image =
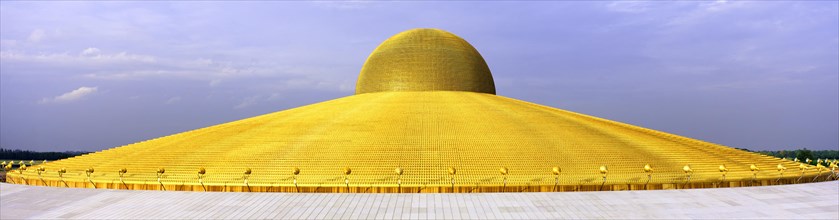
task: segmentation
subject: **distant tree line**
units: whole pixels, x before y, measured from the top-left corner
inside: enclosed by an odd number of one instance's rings
[[[5,160],[51,160],[58,160],[89,153],[89,152],[76,151],[54,152],[38,152],[34,151],[24,150],[15,149],[15,150],[0,148],[0,159]]]
[[[803,162],[807,159],[810,159],[814,161],[818,159],[839,159],[839,150],[810,150],[806,148],[802,148],[804,149],[792,150],[768,151],[755,151],[761,154],[782,158],[794,159],[796,158]]]

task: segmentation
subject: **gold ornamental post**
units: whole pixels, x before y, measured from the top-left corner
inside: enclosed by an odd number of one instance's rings
[[[804,175],[806,171],[809,167],[805,164],[804,163],[800,163],[799,166],[799,170],[800,168],[801,173],[800,177],[796,180],[797,184],[798,182],[799,184]]]
[[[651,180],[651,176],[653,172],[653,170],[650,164],[645,164],[645,165],[643,169],[645,173],[646,173],[648,178],[645,184],[645,190],[648,190],[648,185]]]
[[[297,175],[301,174],[300,173],[300,169],[298,167],[294,167],[292,171],[293,177],[293,183],[295,187],[297,192],[300,192],[297,181]]]
[[[814,177],[812,181],[815,182],[820,175],[824,168],[825,168],[822,164],[820,158],[819,161],[817,163],[816,168],[818,172],[816,176]]]
[[[6,164],[4,160],[3,167],[4,171],[7,173],[11,171],[12,167],[13,161],[10,163]],[[13,178],[9,178],[12,182],[16,184],[16,182],[14,182]]]
[[[24,181],[25,184],[28,185],[28,180],[24,177],[23,173],[27,168],[27,167],[24,162],[25,161],[20,161],[19,163],[19,167],[18,171],[19,175]]]
[[[166,191],[165,185],[162,183],[162,179],[164,172],[165,174],[165,170],[163,167],[159,167],[156,172],[157,180],[159,182],[162,191]]]
[[[120,181],[124,186],[124,188],[125,186],[127,190],[128,188],[128,187],[126,183],[124,181],[124,174],[127,173],[127,169],[126,168],[122,168],[118,170],[118,174],[119,174]]]
[[[198,180],[199,184],[201,185],[203,190],[206,192],[207,190],[204,184],[203,183],[203,178],[206,173],[206,169],[204,167],[200,167],[197,172]]]
[[[397,181],[398,189],[398,193],[401,193],[401,177],[404,171],[401,167],[397,167],[395,170],[395,172],[397,175]]]
[[[782,164],[779,163],[776,168],[778,170],[779,174],[779,176],[777,180],[776,179],[776,184],[780,182],[780,181],[783,177],[784,172],[787,168]]]
[[[557,191],[558,183],[559,174],[561,173],[561,168],[559,167],[553,167],[552,172],[553,173],[555,177],[555,182],[554,189],[555,193]]]
[[[352,172],[352,169],[348,167],[345,167],[344,169],[345,179],[345,183],[347,192],[350,192],[349,187],[349,176]]]
[[[509,168],[503,167],[502,167],[499,169],[499,173],[502,175],[503,179],[503,185],[502,192],[506,192],[507,179],[508,169]]]
[[[45,185],[43,186],[47,186],[47,184],[44,179],[43,179],[41,174],[45,172],[45,168],[42,166],[40,166],[36,169],[38,177],[42,182]]]
[[[693,171],[689,164],[683,167],[683,170],[686,176],[686,180],[684,186],[685,188],[690,182]]]
[[[58,172],[59,178],[62,183],[64,183],[65,187],[69,187],[70,186],[66,183],[67,182],[63,180],[63,175],[67,172],[65,167],[64,169],[62,166],[62,168],[58,170]]]
[[[757,174],[760,170],[755,164],[751,164],[750,167],[751,172],[752,170],[753,176],[752,181],[752,185],[756,182],[756,178]]]
[[[601,167],[600,165],[599,171],[602,175],[602,181],[601,185],[599,189],[599,191],[602,191],[602,189],[605,184],[607,177],[608,171],[608,167],[606,165],[602,165]]]
[[[719,166],[718,169],[721,174],[721,179],[718,185],[720,185],[724,182],[728,171],[727,167],[723,164]]]
[[[251,190],[248,181],[248,179],[252,172],[251,168],[246,168],[244,172],[243,173],[243,180],[244,184],[250,193]]]
[[[456,169],[453,167],[449,167],[448,170],[448,174],[450,175],[451,179],[451,186],[452,192],[454,192],[454,188],[455,180]]]
[[[94,168],[91,167],[87,169],[86,168],[85,173],[87,177],[87,180],[92,184],[94,188],[97,188],[96,184],[92,181],[92,177],[91,177],[94,172]]]

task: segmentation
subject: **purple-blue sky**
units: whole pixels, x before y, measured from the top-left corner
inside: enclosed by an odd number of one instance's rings
[[[483,55],[492,70],[499,95],[515,98],[731,146],[752,149],[839,149],[839,1],[671,2],[221,2],[4,2],[0,3],[0,147],[49,151],[106,149],[184,131],[352,95],[357,75],[367,56],[381,42],[400,31],[421,27],[441,28],[467,39]]]

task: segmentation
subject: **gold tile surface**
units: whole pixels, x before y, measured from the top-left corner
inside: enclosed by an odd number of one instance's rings
[[[443,30],[435,29],[414,29],[394,35],[378,46],[369,56],[360,73],[356,88],[356,94],[387,91],[468,91],[495,94],[495,88],[489,67],[476,49],[462,38]]]

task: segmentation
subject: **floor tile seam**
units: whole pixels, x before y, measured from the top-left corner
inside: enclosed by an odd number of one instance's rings
[[[219,199],[222,199],[218,205],[211,211],[206,214],[207,215],[212,217],[210,218],[220,219],[224,219],[227,217],[220,214],[221,213],[231,204],[235,202],[236,202],[236,197],[241,193],[237,192],[236,193],[232,193],[231,196],[224,196]],[[207,218],[205,217],[201,216],[203,217],[201,218]]]
[[[328,195],[326,194],[320,194],[313,198],[316,201],[311,203],[310,208],[311,209],[307,209],[307,210],[308,215],[304,218],[309,219],[317,219],[317,217],[326,207],[324,202],[326,198],[327,199]]]
[[[86,195],[82,198],[80,198],[73,203],[81,203],[85,205],[73,206],[67,206],[67,207],[79,212],[83,213],[70,218],[78,219],[82,219],[86,216],[94,215],[100,211],[105,210],[109,207],[112,207],[116,204],[112,203],[103,203],[102,200],[115,196],[123,196],[121,195],[112,195],[116,192],[105,192],[101,193],[97,193],[93,195]],[[62,215],[58,215],[57,217]]]
[[[269,194],[247,194],[249,195],[253,195],[248,198],[248,201],[253,201],[244,205],[248,208],[244,210],[237,210],[243,214],[232,217],[238,219],[254,219],[254,214],[258,214],[260,209],[264,208],[267,198]]]
[[[209,197],[211,195],[198,194],[192,193],[188,193],[178,197],[178,199],[172,202],[177,204],[176,207],[190,206],[201,203],[206,200],[202,199],[205,197]],[[178,213],[187,214],[191,214],[195,212],[197,212],[193,210],[182,210],[184,211]],[[192,215],[186,216],[181,215],[177,217],[184,218],[195,218]]]
[[[300,216],[303,213],[305,209],[301,204],[307,204],[307,201],[311,199],[312,194],[305,194],[307,195],[294,196],[290,202],[292,209],[282,218],[291,219],[300,219],[299,215]]]
[[[282,196],[282,194],[265,194],[265,198],[263,200],[263,205],[257,210],[256,211],[257,214],[252,216],[251,219],[263,219],[269,212],[267,211],[271,208],[278,198]]]
[[[342,197],[338,196],[332,196],[330,197],[334,202],[331,203],[331,206],[327,207],[328,209],[324,215],[324,219],[334,219],[337,214],[338,210],[344,205],[344,200]]]
[[[294,200],[295,196],[296,195],[283,194],[283,197],[280,197],[278,201],[273,205],[272,205],[270,210],[273,210],[273,212],[267,214],[265,218],[274,219],[288,219],[284,217],[284,216],[288,214],[287,208],[285,207],[288,207],[288,203]]]

